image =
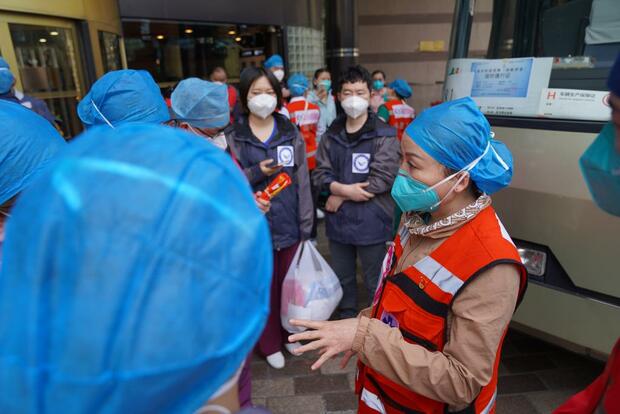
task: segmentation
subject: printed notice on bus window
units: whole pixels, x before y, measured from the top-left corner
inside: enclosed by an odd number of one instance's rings
[[[543,89],[541,96],[538,115],[542,117],[566,119],[602,121],[609,121],[611,114],[610,97],[610,93],[606,91],[580,90],[568,89],[553,89]]]
[[[469,95],[476,101],[482,112],[488,115],[509,116],[526,116],[533,117],[538,115],[539,104],[542,90],[548,87],[553,62],[553,58],[514,58],[489,60],[485,59],[454,59],[448,62],[448,74],[444,91],[444,98],[451,99]]]
[[[532,72],[533,58],[525,59],[492,60],[480,62],[475,62],[472,64],[471,71],[474,75],[471,94],[472,98],[481,97],[526,98],[528,93],[530,78]]]

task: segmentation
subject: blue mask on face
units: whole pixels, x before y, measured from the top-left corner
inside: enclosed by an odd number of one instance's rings
[[[384,86],[384,81],[380,80],[374,80],[373,83],[373,89],[377,90],[381,90]]]
[[[432,212],[439,206],[440,200],[436,191],[427,185],[419,181],[415,180],[405,171],[400,169],[392,188],[391,195],[402,212]]]
[[[321,86],[327,91],[329,91],[331,88],[331,80],[327,79],[320,81],[319,84]]]
[[[461,173],[469,173],[484,157],[491,148],[490,141],[483,154],[459,171],[441,180],[432,186],[429,186],[419,181],[414,179],[404,170],[400,169],[393,186],[391,193],[392,197],[402,212],[411,212],[430,213],[436,211],[440,205],[454,190],[466,175],[462,175],[441,200],[435,189],[441,185],[449,181]]]
[[[593,199],[600,208],[613,215],[620,216],[620,154],[615,147],[615,130],[612,123],[607,123],[590,146],[580,158],[580,164],[583,176],[587,184]]]

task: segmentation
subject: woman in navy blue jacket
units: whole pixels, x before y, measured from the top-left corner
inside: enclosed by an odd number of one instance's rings
[[[284,368],[284,357],[281,351],[283,343],[291,352],[297,344],[286,344],[287,333],[281,327],[280,316],[281,290],[283,281],[300,242],[310,237],[313,221],[313,207],[311,195],[309,174],[306,161],[305,143],[299,131],[287,118],[277,112],[281,105],[282,99],[279,83],[272,73],[262,68],[247,68],[241,73],[240,86],[240,99],[245,115],[235,120],[234,131],[229,137],[231,149],[242,167],[255,192],[264,190],[277,173],[284,171],[292,178],[293,184],[281,192],[272,201],[271,209],[267,215],[272,235],[274,254],[274,267],[271,294],[271,310],[266,327],[258,343],[259,352],[267,357],[267,361],[275,368]]]

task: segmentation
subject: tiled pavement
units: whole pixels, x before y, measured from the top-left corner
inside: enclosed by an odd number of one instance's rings
[[[498,395],[498,414],[547,414],[569,397],[589,384],[603,370],[603,363],[575,354],[511,329],[506,338],[501,362]],[[287,364],[283,370],[274,370],[263,360],[256,357],[252,365],[253,385],[253,399],[255,404],[265,406],[275,414],[354,414],[357,402],[353,392],[355,365],[352,360],[344,371],[339,368],[339,359],[331,360],[322,367],[319,372],[311,372],[310,366],[317,356],[313,355],[298,357],[287,356]],[[319,249],[328,257],[325,243],[319,243]],[[321,233],[319,241],[325,240]]]
[[[506,339],[500,370],[498,406],[497,414],[545,414],[550,412],[569,397],[589,384],[603,370],[603,363],[577,355],[511,329]],[[315,414],[319,413],[340,414],[354,414],[357,404],[353,391],[355,365],[352,360],[344,371],[339,368],[339,359],[332,359],[317,372],[311,372],[310,366],[317,356],[293,357],[287,354],[287,366],[281,370],[274,370],[258,357],[254,361],[252,367],[254,404],[266,406],[275,414]]]

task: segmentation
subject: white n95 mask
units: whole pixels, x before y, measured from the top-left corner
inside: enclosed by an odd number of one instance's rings
[[[280,82],[284,79],[285,73],[283,70],[279,69],[274,71],[273,72],[273,73],[277,80]]]
[[[368,110],[369,101],[363,98],[356,96],[346,98],[341,104],[343,109],[348,116],[354,119],[358,118]]]
[[[267,94],[260,94],[250,99],[248,103],[248,108],[250,112],[259,117],[265,119],[274,112],[277,105],[277,101],[275,97],[271,95]]]
[[[228,146],[225,134],[222,132],[218,133],[218,134],[211,138],[211,141],[214,145],[223,150],[226,150]]]

